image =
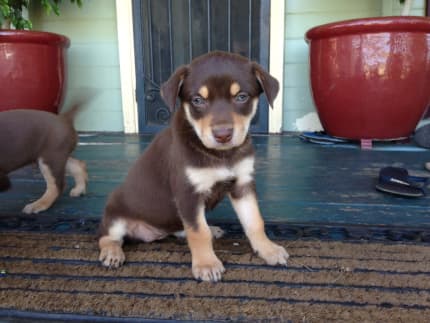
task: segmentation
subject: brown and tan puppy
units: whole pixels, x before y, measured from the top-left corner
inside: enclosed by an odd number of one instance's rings
[[[100,228],[100,260],[105,267],[118,267],[126,260],[122,248],[124,236],[149,242],[184,229],[192,256],[192,271],[195,278],[207,281],[219,281],[225,268],[214,252],[212,245],[212,231],[206,222],[205,210],[214,207],[225,195],[229,197],[253,249],[270,265],[287,264],[288,255],[284,248],[270,241],[266,235],[263,221],[258,207],[253,176],[254,170],[254,152],[248,132],[251,120],[256,112],[259,95],[264,91],[271,106],[278,92],[278,82],[259,65],[238,55],[221,52],[213,52],[194,59],[190,65],[180,67],[161,88],[163,98],[169,107],[174,109],[176,100],[180,98],[180,106],[173,115],[171,126],[156,136],[153,141],[130,170],[124,183],[113,192],[109,198]]]
[[[0,112],[0,191],[5,191],[11,186],[7,175],[11,172],[34,162],[38,163],[41,172],[46,182],[46,190],[42,197],[24,207],[23,212],[28,214],[41,212],[49,208],[63,191],[65,174],[66,170],[74,177],[75,187],[70,191],[70,196],[78,196],[85,193],[86,189],[87,175],[85,163],[69,156],[77,145],[77,135],[73,125],[73,118],[78,109],[77,105],[63,115],[56,115],[48,112],[33,110],[15,110]]]

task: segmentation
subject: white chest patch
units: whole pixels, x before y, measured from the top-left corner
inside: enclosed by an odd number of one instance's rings
[[[188,179],[195,189],[196,193],[210,193],[211,189],[217,182],[221,182],[229,180],[236,179],[238,185],[243,185],[248,183],[253,180],[254,164],[254,157],[248,157],[233,165],[235,166],[229,168],[225,167],[209,167],[205,168],[187,167],[185,171]]]

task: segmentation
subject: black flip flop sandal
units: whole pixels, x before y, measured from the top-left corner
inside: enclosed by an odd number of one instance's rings
[[[379,177],[379,181],[376,185],[376,189],[380,191],[401,196],[410,197],[421,197],[425,195],[423,188],[424,184],[428,181],[428,177],[410,176],[407,170],[403,168],[397,167],[385,167],[380,170]]]

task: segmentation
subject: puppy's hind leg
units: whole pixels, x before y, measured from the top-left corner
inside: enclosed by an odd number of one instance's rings
[[[86,185],[88,181],[88,176],[85,162],[79,160],[71,157],[69,157],[66,163],[66,171],[72,175],[76,184],[70,192],[70,196],[75,197],[82,195],[86,193]]]
[[[117,219],[112,222],[108,229],[108,233],[102,236],[99,240],[99,244],[100,252],[99,259],[103,266],[111,268],[111,267],[116,268],[120,267],[124,263],[125,259],[124,253],[122,249],[123,240],[127,233],[127,224],[125,220]]]
[[[212,236],[216,239],[218,239],[225,235],[224,229],[223,231],[222,228],[218,226],[209,226],[210,232],[211,230]],[[186,238],[186,234],[185,230],[181,231],[178,231],[172,234],[177,238],[181,238],[179,239]]]
[[[59,172],[54,169],[44,162],[43,158],[39,158],[38,162],[40,170],[46,182],[46,190],[42,197],[32,203],[28,204],[24,207],[23,212],[27,214],[38,213],[47,209],[52,205],[59,195],[61,191],[59,188],[63,186],[64,178],[64,170]]]

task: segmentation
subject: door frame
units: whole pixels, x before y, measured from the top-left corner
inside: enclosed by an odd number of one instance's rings
[[[117,26],[120,76],[121,84],[122,105],[124,133],[139,133],[138,120],[138,109],[136,95],[136,84],[135,55],[133,25],[132,0],[116,0]],[[283,120],[283,90],[284,84],[283,80],[284,62],[284,46],[285,38],[284,34],[285,22],[285,1],[272,0],[270,6],[270,44],[269,73],[279,80],[280,86],[280,91],[274,103],[273,109],[269,109],[269,133],[281,133]]]

